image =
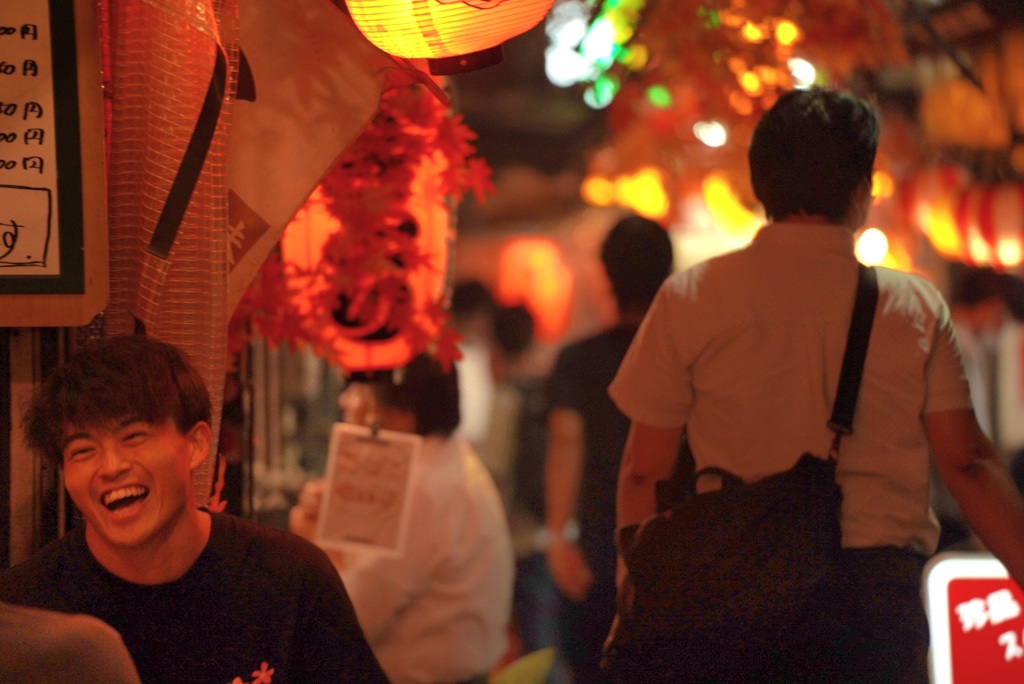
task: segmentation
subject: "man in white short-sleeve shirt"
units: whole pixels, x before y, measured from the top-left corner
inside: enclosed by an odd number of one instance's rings
[[[699,468],[719,466],[750,482],[791,468],[803,452],[827,455],[833,434],[827,427],[836,390],[857,281],[854,232],[864,224],[871,201],[871,177],[878,136],[878,117],[869,106],[848,94],[815,89],[788,93],[760,120],[749,155],[754,190],[770,219],[748,248],[710,260],[669,278],[655,300],[608,392],[632,423],[618,478],[617,526],[622,531],[655,512],[655,483],[670,476],[684,430]],[[947,306],[936,287],[920,277],[878,267],[879,298],[852,433],[842,439],[836,476],[843,492],[841,522],[847,604],[835,606],[856,638],[835,646],[837,658],[819,667],[844,667],[832,681],[927,681],[927,624],[919,597],[921,562],[935,551],[939,530],[929,506],[929,455],[978,535],[1019,582],[1024,581],[1024,506],[1011,478],[975,419]],[[785,644],[795,649],[794,661],[821,655],[797,644]]]

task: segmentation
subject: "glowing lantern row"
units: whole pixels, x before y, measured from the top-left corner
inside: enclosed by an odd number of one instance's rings
[[[967,188],[958,196],[954,216],[964,246],[960,256],[966,263],[1012,267],[1017,267],[1023,262],[1022,247],[1024,240],[1024,183],[1017,184],[1009,183],[997,185],[978,185]]]
[[[353,21],[366,38],[384,51],[397,56],[414,59],[421,58],[429,60],[430,71],[435,74],[449,74],[494,65],[502,60],[501,43],[536,26],[550,10],[553,0],[345,0]]]
[[[973,264],[1014,268],[1024,263],[1024,183],[1010,183],[987,185],[970,183],[969,175],[962,168],[947,165],[929,168],[900,185],[898,198],[904,218],[910,226],[926,235],[935,250],[945,257]]]

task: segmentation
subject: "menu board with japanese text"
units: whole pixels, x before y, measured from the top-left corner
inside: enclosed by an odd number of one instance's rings
[[[92,0],[22,0],[0,3],[0,327],[65,326],[85,324],[106,305],[108,290],[107,238],[101,77],[96,3]]]
[[[329,447],[325,486],[316,531],[316,544],[328,549],[365,551],[388,556],[402,556],[409,524],[411,487],[423,438],[416,435],[385,430],[374,431],[369,428],[345,423],[338,423],[333,426]]]

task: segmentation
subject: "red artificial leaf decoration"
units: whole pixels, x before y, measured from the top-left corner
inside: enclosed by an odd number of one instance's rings
[[[249,338],[260,335],[272,346],[285,344],[294,349],[304,346],[344,370],[363,370],[346,364],[344,348],[355,343],[370,330],[399,337],[406,345],[408,359],[424,351],[433,354],[448,369],[461,355],[457,346],[459,335],[450,325],[443,292],[420,298],[410,295],[410,273],[433,273],[440,277],[437,255],[425,250],[416,227],[429,217],[412,215],[409,204],[418,169],[424,164],[435,164],[439,206],[451,206],[470,191],[481,202],[494,191],[490,168],[473,146],[476,134],[427,88],[420,84],[404,84],[384,92],[378,113],[325,176],[320,187],[324,207],[341,227],[326,238],[319,261],[311,270],[298,269],[276,253],[267,260],[240,303],[229,327],[229,344],[236,350]]]

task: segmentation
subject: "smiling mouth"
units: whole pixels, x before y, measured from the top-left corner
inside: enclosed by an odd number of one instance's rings
[[[101,503],[111,511],[115,511],[124,508],[144,499],[148,496],[149,492],[147,488],[135,485],[120,488],[104,495],[101,499]]]

